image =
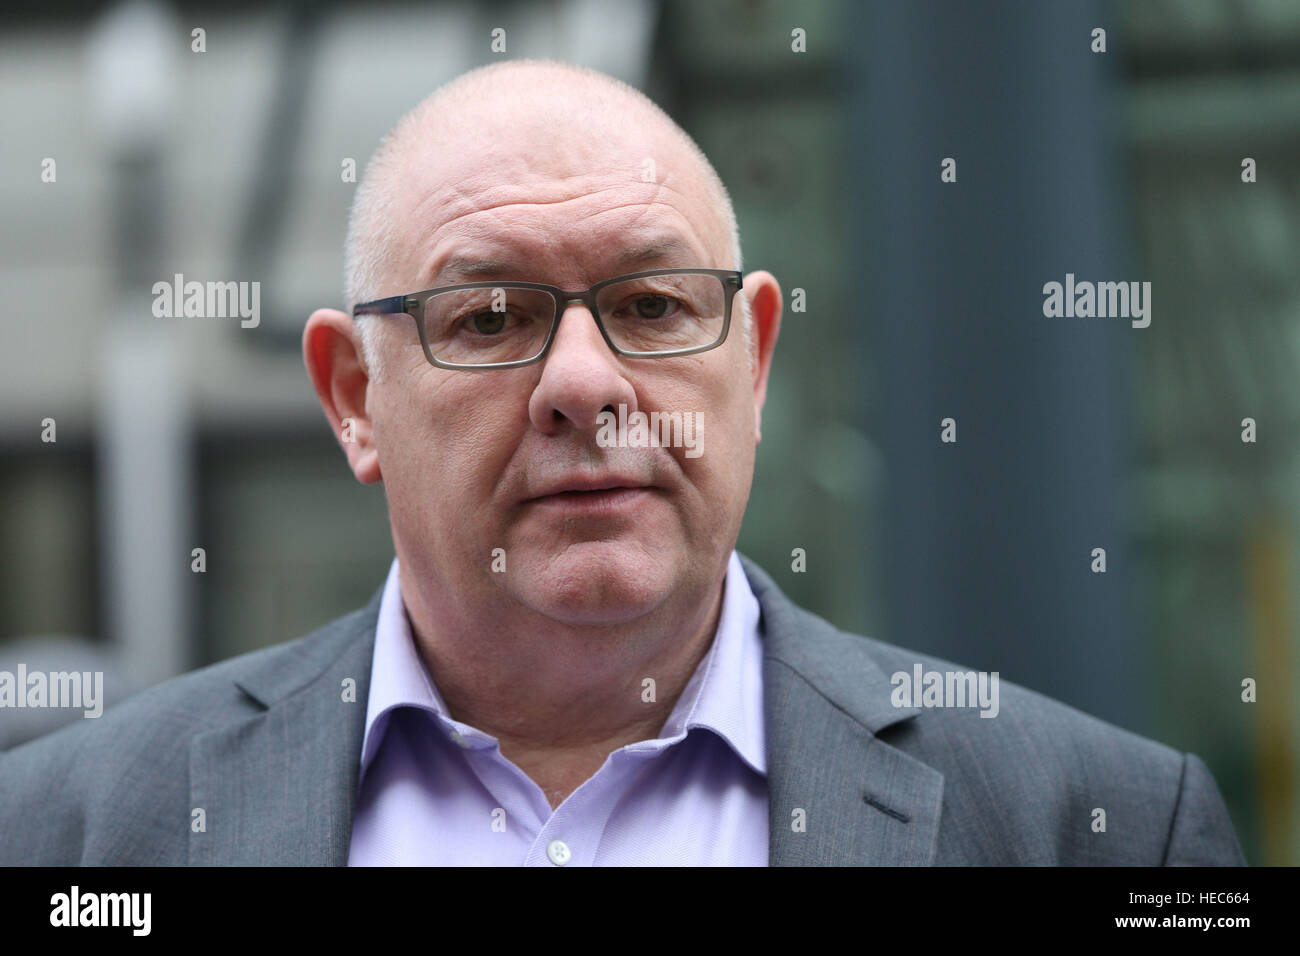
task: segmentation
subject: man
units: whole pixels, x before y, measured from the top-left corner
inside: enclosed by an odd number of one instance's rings
[[[782,302],[778,282],[765,271],[739,278],[740,246],[727,193],[692,141],[642,95],[602,75],[558,64],[514,61],[466,74],[417,107],[381,143],[355,198],[347,254],[349,312],[319,309],[304,328],[304,359],[323,408],[358,481],[384,483],[397,559],[370,605],[300,640],[220,664],[145,692],[94,722],[15,750],[0,761],[3,863],[614,864],[1236,864],[1244,861],[1220,796],[1203,762],[1005,684],[992,711],[900,699],[895,675],[955,668],[833,627],[791,603],[760,568],[733,552],[747,501]]]

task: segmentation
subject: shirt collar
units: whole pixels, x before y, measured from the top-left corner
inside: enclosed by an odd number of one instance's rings
[[[762,647],[758,629],[760,608],[734,549],[728,561],[722,605],[714,640],[682,692],[656,740],[631,745],[632,749],[662,749],[683,739],[692,729],[701,728],[717,734],[756,772],[766,775],[762,697]],[[452,719],[415,645],[401,592],[398,560],[394,557],[385,585],[378,613],[360,771],[363,777],[382,741],[390,712],[403,706],[427,710],[451,733],[475,735],[491,742],[491,737]]]

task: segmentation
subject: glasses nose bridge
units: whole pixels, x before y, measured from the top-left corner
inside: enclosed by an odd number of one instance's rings
[[[576,291],[556,290],[554,294],[557,305],[555,319],[555,334],[558,335],[558,325],[572,303],[579,302],[586,306],[601,333],[605,336],[604,324],[599,312],[596,297],[596,290],[589,289],[584,291]]]
[[[556,311],[549,339],[543,351],[543,355],[548,355],[559,336],[561,321],[571,305],[576,302],[585,305],[595,324],[600,338],[611,352],[618,356],[619,350],[612,340],[600,314],[597,302],[597,287],[586,291],[553,289],[552,293],[556,304]]]

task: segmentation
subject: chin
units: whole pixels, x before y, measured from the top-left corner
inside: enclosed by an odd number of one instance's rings
[[[559,553],[542,558],[529,568],[522,568],[515,589],[520,599],[539,612],[564,623],[589,626],[614,625],[628,622],[655,610],[675,590],[676,578],[672,569],[680,564],[662,556],[647,554],[645,547],[608,542],[591,542],[571,545]]]

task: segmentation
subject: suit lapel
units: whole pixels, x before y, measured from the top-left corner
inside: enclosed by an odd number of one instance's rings
[[[190,750],[191,808],[203,810],[204,828],[197,833],[191,820],[189,863],[200,865],[346,865],[357,784],[380,590],[366,607],[264,657],[236,680],[238,688],[263,710],[195,737]],[[355,680],[355,700],[344,700],[344,680]]]
[[[897,708],[890,702],[891,681],[869,656],[865,639],[841,632],[790,602],[761,568],[742,556],[742,563],[762,610],[764,699],[769,795],[769,861],[773,865],[928,865],[934,861],[942,803],[944,775],[883,740],[881,731],[918,717],[920,708]]]

